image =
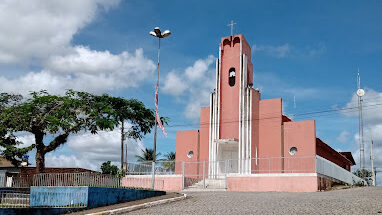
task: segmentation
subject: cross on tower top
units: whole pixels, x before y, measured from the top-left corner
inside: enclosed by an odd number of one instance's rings
[[[238,24],[233,22],[235,21],[231,20],[231,23],[226,26],[230,26],[231,28],[231,36],[233,36],[233,29],[235,24]]]

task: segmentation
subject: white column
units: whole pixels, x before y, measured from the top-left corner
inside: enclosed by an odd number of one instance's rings
[[[209,126],[209,161],[213,160],[212,159],[212,144],[214,137],[214,123],[213,125],[214,117],[214,98],[214,93],[211,93],[210,96],[210,109]],[[212,167],[210,164],[209,167],[208,174],[211,175],[212,175]]]
[[[248,143],[249,147],[249,157],[248,155],[249,161],[249,173],[251,173],[251,167],[252,161],[251,163],[252,156],[251,152],[252,146],[252,122],[253,118],[252,114],[253,92],[250,87],[249,89],[249,130],[248,128],[249,139]]]
[[[242,61],[243,63],[242,47],[242,43],[240,43],[240,65],[239,88],[239,112],[238,121],[239,119],[238,128],[239,129],[238,132],[239,136],[238,143],[238,173],[242,173],[242,154],[243,156],[242,147],[243,142],[242,139],[242,119],[243,121],[242,114],[242,101],[243,101],[242,97],[243,91],[242,93],[243,83],[242,85],[243,79],[243,68]]]

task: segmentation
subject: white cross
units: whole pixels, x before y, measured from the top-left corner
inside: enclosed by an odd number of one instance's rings
[[[233,29],[235,24],[236,24],[238,23],[234,23],[232,19],[231,22],[231,23],[226,26],[230,26],[231,28],[231,36],[233,36]]]

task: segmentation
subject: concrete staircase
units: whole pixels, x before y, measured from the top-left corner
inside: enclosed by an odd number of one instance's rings
[[[190,191],[194,192],[199,191],[226,191],[226,183],[225,185],[226,180],[224,179],[205,179],[205,182],[206,188],[203,188],[203,180],[200,181],[184,189],[183,191]]]

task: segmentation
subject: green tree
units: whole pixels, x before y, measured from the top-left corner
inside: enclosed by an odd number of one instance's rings
[[[139,162],[153,161],[154,155],[154,151],[153,149],[145,148],[145,150],[142,149],[142,155],[137,155],[135,156]],[[160,153],[158,153],[157,152],[156,157],[159,157],[160,155]]]
[[[358,169],[352,173],[360,178],[364,179],[367,183],[367,185],[371,185],[372,183],[372,172],[366,169]]]
[[[146,109],[143,103],[139,101],[134,99],[128,100],[118,97],[110,97],[107,95],[103,95],[103,99],[111,105],[113,109],[113,116],[120,126],[121,136],[121,170],[123,167],[124,157],[124,142],[127,138],[140,139],[154,126],[154,113],[151,109]],[[125,124],[126,120],[131,126],[126,133],[125,128]]]
[[[165,154],[165,160],[170,161],[174,161],[175,159],[175,152],[169,152]]]
[[[115,103],[116,99],[132,106],[129,115],[124,116],[127,121],[128,118],[132,128],[127,132],[128,137],[136,139],[141,139],[143,135],[149,132],[154,124],[154,112],[146,108],[143,104],[135,100],[126,100],[105,95],[97,96],[84,92],[76,92],[69,89],[64,96],[51,95],[45,91],[36,92],[32,92],[29,98],[24,99],[22,96],[3,93],[0,96],[0,146],[4,147],[2,154],[16,166],[20,164],[22,155],[36,148],[36,172],[44,172],[45,166],[45,155],[50,152],[65,144],[69,135],[75,133],[82,131],[89,131],[94,134],[101,130],[112,130],[119,124],[118,107]],[[32,133],[35,137],[35,143],[29,147],[19,148],[21,143],[16,137],[16,133],[27,132]],[[44,143],[44,137],[54,138],[46,146]]]
[[[119,169],[118,168],[116,165],[111,165],[111,161],[107,161],[107,162],[102,163],[101,168],[102,174],[106,174],[117,175]]]
[[[168,171],[174,172],[175,170],[175,152],[169,152],[165,154],[165,160],[164,158],[163,164],[164,168]]]
[[[143,135],[147,134],[155,124],[154,111],[150,109],[146,109],[144,104],[140,101],[133,99],[128,100],[118,97],[111,97],[107,95],[103,95],[102,98],[105,102],[109,103],[112,106],[113,110],[112,114],[114,118],[120,126],[121,136],[121,170],[123,167],[124,157],[124,141],[129,138],[136,139],[142,139]],[[168,117],[161,117],[162,124],[168,124]],[[126,121],[130,126],[126,132]]]

